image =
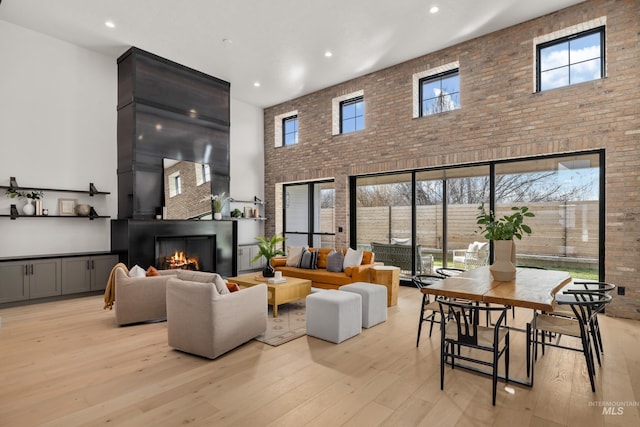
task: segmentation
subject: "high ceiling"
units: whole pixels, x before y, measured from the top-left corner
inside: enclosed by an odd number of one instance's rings
[[[230,82],[232,98],[260,107],[267,107],[503,28],[579,3],[584,0],[318,0],[25,0],[0,0],[0,19],[116,58],[132,45]],[[439,6],[439,12],[431,14],[430,7]],[[106,20],[114,23],[114,28],[105,27]],[[325,51],[331,51],[332,57],[325,57]]]

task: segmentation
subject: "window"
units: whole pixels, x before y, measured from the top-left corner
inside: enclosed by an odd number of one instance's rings
[[[420,93],[420,116],[424,116],[431,115],[460,108],[460,86],[458,69],[442,72],[436,75],[421,79],[419,83]]]
[[[196,162],[195,166],[196,178],[197,184],[198,186],[211,181],[210,166],[211,165],[205,164],[197,164]]]
[[[565,37],[537,45],[537,91],[541,91],[604,78],[604,26],[594,29]]]
[[[283,138],[282,145],[285,146],[293,145],[298,143],[298,119],[297,115],[285,118],[282,121],[283,135],[282,133]]]
[[[276,148],[288,145],[293,145],[298,143],[298,110],[294,110],[282,114],[276,115],[274,125],[274,145]]]
[[[348,133],[364,129],[364,97],[357,97],[341,102],[340,107],[340,119],[341,129],[340,133]]]
[[[179,172],[175,172],[175,173],[170,174],[168,178],[169,184],[169,195],[170,197],[174,197],[182,193],[181,184],[181,177]]]

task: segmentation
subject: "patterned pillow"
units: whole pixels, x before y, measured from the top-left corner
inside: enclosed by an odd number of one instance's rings
[[[341,251],[332,251],[327,257],[327,271],[332,272],[343,272],[343,265],[344,257]]]
[[[317,251],[310,251],[306,248],[303,252],[297,267],[307,269],[317,269],[317,258],[318,254]]]

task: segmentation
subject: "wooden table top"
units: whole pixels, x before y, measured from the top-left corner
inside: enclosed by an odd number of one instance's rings
[[[535,310],[552,311],[555,304],[554,297],[556,292],[571,281],[571,275],[565,271],[547,270],[527,268],[517,268],[515,280],[507,282],[494,281],[487,266],[474,269],[469,270],[457,276],[448,278],[421,289],[422,293],[431,294],[454,298],[469,299],[469,300],[535,309]]]
[[[303,284],[311,283],[311,280],[292,277],[282,277],[286,279],[286,282],[273,284],[269,284],[267,278],[262,277],[261,272],[256,272],[227,278],[227,281],[237,283],[241,286],[254,286],[261,283],[265,283],[268,287],[281,286],[279,287],[293,286],[297,286]]]

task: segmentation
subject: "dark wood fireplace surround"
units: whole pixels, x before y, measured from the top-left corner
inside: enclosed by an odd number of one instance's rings
[[[118,219],[111,222],[111,248],[118,253],[121,261],[130,267],[136,264],[144,268],[155,264],[155,236],[175,236],[216,235],[215,259],[211,261],[217,272],[225,276],[234,276],[237,271],[237,223],[233,221],[187,220],[156,220],[156,213],[164,206],[163,175],[163,159],[168,158],[210,164],[212,194],[224,192],[229,195],[229,174],[230,84],[134,47],[125,52],[118,60],[118,128],[117,132],[118,158]]]

